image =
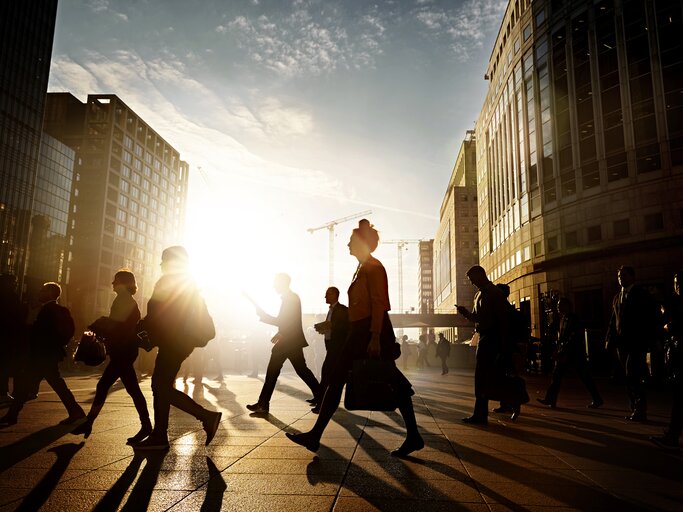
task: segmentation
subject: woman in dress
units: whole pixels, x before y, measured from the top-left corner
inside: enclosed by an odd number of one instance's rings
[[[348,246],[351,255],[357,258],[359,265],[348,291],[349,301],[348,311],[350,324],[349,335],[338,363],[332,374],[320,408],[320,413],[314,426],[310,432],[296,434],[286,433],[288,438],[314,452],[318,450],[323,432],[339,405],[348,373],[356,359],[377,358],[392,362],[392,384],[397,394],[399,410],[403,417],[407,432],[406,441],[397,449],[392,451],[392,455],[405,456],[424,447],[424,442],[418,430],[411,397],[414,393],[409,382],[393,363],[397,356],[395,338],[388,314],[390,307],[388,289],[387,274],[381,262],[372,256],[379,243],[379,235],[367,219],[359,221],[359,227],[353,230]]]
[[[152,428],[146,401],[139,386],[136,373],[133,365],[138,354],[138,342],[136,334],[136,326],[141,317],[138,305],[133,296],[138,291],[134,273],[122,269],[115,274],[112,284],[116,297],[112,303],[109,316],[99,318],[89,328],[98,335],[103,337],[110,360],[96,387],[96,393],[85,422],[72,432],[76,434],[83,434],[87,438],[91,434],[93,424],[104,404],[109,390],[119,377],[133,401],[141,422],[141,427],[139,432],[127,440],[127,444],[135,444],[150,435]]]

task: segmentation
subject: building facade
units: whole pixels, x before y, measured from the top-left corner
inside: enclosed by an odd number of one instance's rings
[[[41,139],[41,145],[31,213],[28,261],[25,280],[25,289],[28,297],[33,297],[44,282],[50,281],[65,283],[69,281],[67,262],[67,245],[68,223],[71,206],[71,194],[74,171],[75,151],[44,132]],[[66,292],[61,300],[68,300]]]
[[[160,255],[165,246],[177,244],[182,240],[189,170],[188,164],[180,160],[179,153],[121,100],[116,95],[89,95],[85,104],[69,93],[50,93],[47,100],[45,122],[45,130],[76,151],[75,175],[71,195],[71,209],[68,229],[69,303],[76,319],[84,325],[108,311],[112,298],[111,282],[115,272],[122,268],[131,269],[137,277],[139,302],[144,305],[150,296],[159,273]]]
[[[665,295],[671,288],[671,276],[683,257],[683,45],[683,5],[680,1],[644,0],[544,1],[510,0],[486,72],[490,87],[476,126],[480,261],[494,281],[510,283],[512,303],[530,302],[528,311],[534,335],[541,335],[544,327],[543,300],[554,290],[573,299],[577,310],[591,328],[604,329],[612,296],[617,291],[616,270],[622,264],[635,266],[638,280]]]
[[[23,292],[24,275],[26,270],[31,221],[30,211],[34,193],[42,130],[45,97],[48,81],[56,16],[57,0],[0,1],[0,273],[10,273],[16,275]]]
[[[434,312],[434,274],[433,255],[434,239],[429,240],[418,241],[418,312],[424,314],[430,314]],[[422,329],[422,333],[427,333],[427,329]]]
[[[434,243],[435,283],[435,294],[434,303],[435,311],[439,313],[455,313],[455,304],[471,308],[476,290],[466,276],[467,270],[479,261],[477,218],[476,155],[476,141],[473,131],[468,131],[459,151],[440,210],[440,223]],[[450,341],[470,339],[474,331],[472,327],[439,329]]]

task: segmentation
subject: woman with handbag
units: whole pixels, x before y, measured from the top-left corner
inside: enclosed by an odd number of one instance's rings
[[[403,444],[391,454],[397,456],[405,456],[424,447],[424,442],[418,430],[411,397],[414,393],[411,384],[396,366],[394,362],[400,355],[400,347],[396,342],[388,314],[390,307],[386,272],[381,262],[372,256],[379,243],[379,234],[367,219],[361,219],[358,228],[353,230],[348,246],[351,255],[357,258],[359,263],[356,273],[348,291],[349,299],[348,311],[350,324],[349,334],[341,356],[331,375],[329,384],[320,407],[320,413],[314,426],[310,432],[296,434],[286,433],[289,439],[313,452],[318,451],[322,434],[340,403],[342,391],[355,361],[370,358],[380,358],[388,368],[388,377],[406,427],[407,435]]]
[[[105,402],[109,390],[119,377],[133,401],[141,422],[141,428],[139,432],[127,440],[127,444],[135,444],[150,435],[152,428],[146,401],[138,383],[137,376],[133,366],[138,354],[138,342],[135,328],[141,317],[138,305],[133,296],[138,291],[134,274],[126,270],[120,270],[115,274],[112,284],[116,297],[112,304],[109,316],[97,319],[89,328],[99,336],[103,337],[110,359],[96,387],[96,393],[85,422],[72,432],[76,434],[83,434],[85,438],[89,437],[94,422]]]

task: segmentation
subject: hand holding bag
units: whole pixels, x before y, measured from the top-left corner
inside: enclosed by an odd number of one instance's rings
[[[82,336],[74,355],[74,361],[80,361],[89,366],[97,366],[103,363],[106,358],[106,348],[104,343],[93,331],[85,331]]]
[[[360,359],[354,361],[347,380],[344,403],[345,409],[350,410],[393,411],[398,407],[398,398],[394,385],[396,368],[393,361],[374,359]]]

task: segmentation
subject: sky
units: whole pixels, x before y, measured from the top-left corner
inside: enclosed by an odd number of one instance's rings
[[[385,241],[429,239],[436,235],[440,205],[465,131],[473,128],[488,86],[482,77],[507,4],[506,0],[394,1],[383,2],[310,0],[278,1],[256,0],[59,0],[49,91],[67,91],[84,101],[88,93],[114,93],[176,148],[191,167],[186,236],[181,242],[188,246],[197,277],[208,294],[228,293],[233,301],[243,289],[267,308],[276,309],[278,301],[271,287],[274,272],[288,272],[307,312],[325,311],[323,296],[328,283],[328,230],[306,231],[365,210]],[[356,265],[345,244],[358,219],[337,224],[334,238],[335,283],[342,291],[342,303]],[[409,244],[403,254],[404,310],[417,306],[417,244]],[[399,308],[397,246],[385,243],[375,253],[387,269],[393,310]]]

